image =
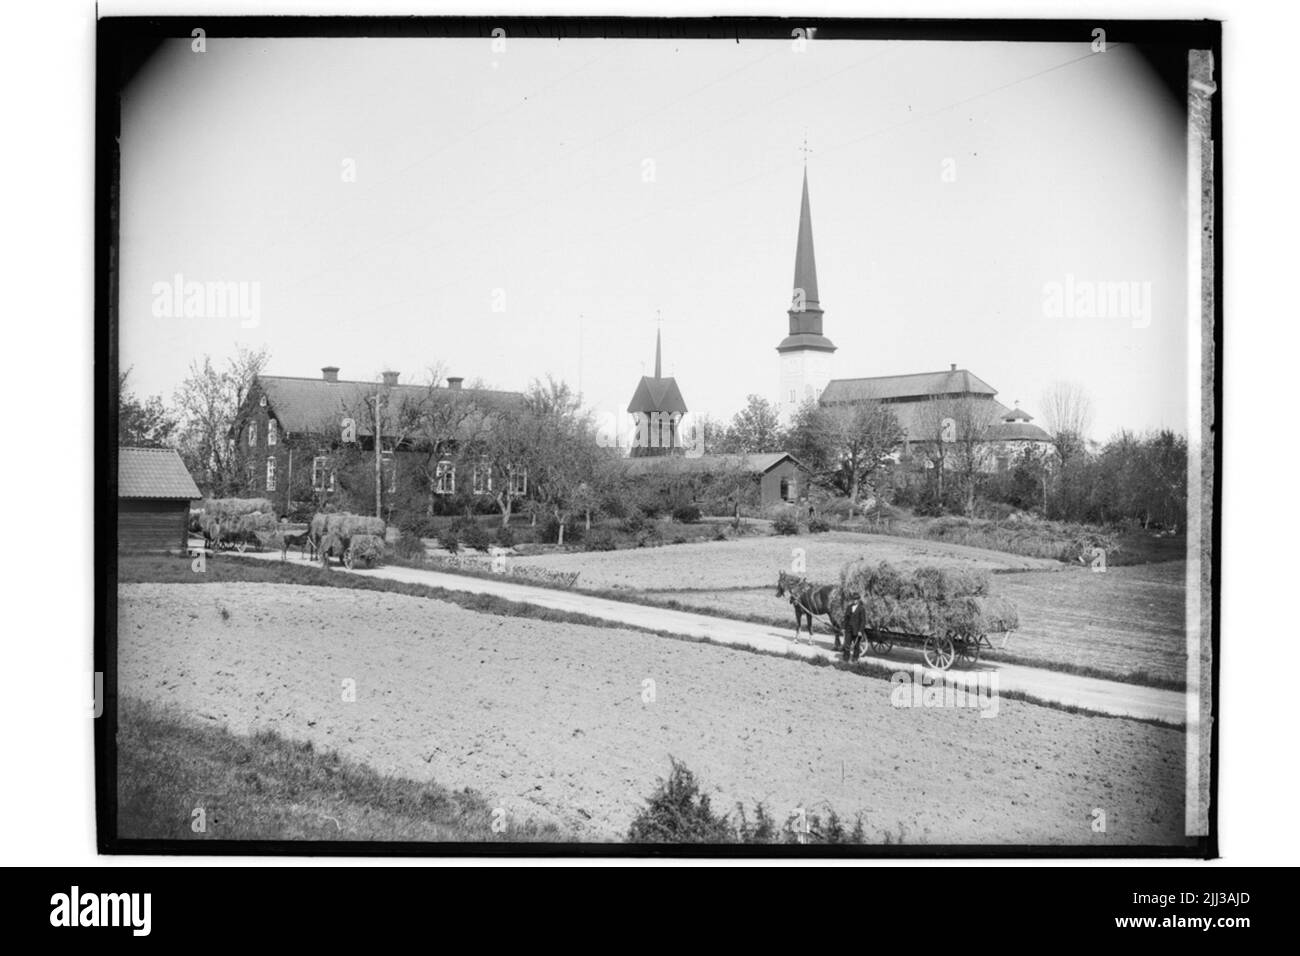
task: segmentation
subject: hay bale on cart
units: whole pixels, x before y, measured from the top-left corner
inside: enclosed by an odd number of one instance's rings
[[[318,513],[311,521],[311,537],[320,557],[322,567],[328,567],[329,556],[338,557],[347,568],[351,569],[359,562],[370,568],[381,561],[384,549],[385,523],[381,518],[345,513]]]
[[[215,551],[223,547],[235,546],[242,551],[250,545],[259,543],[255,532],[266,530],[269,525],[272,531],[276,523],[274,507],[271,501],[265,498],[216,498],[205,500],[202,507],[191,519],[205,539],[205,548]],[[253,515],[260,516],[252,521],[245,520]]]
[[[988,635],[998,633],[1007,634],[1019,628],[1018,611],[1013,603],[990,592],[990,575],[986,572],[924,566],[909,571],[893,567],[887,561],[876,564],[860,558],[845,565],[840,573],[843,593],[861,606],[856,618],[860,630],[845,646],[856,656],[865,637],[874,653],[887,654],[894,645],[919,646],[928,665],[945,670],[958,660],[970,665],[977,662],[982,648],[992,647]]]

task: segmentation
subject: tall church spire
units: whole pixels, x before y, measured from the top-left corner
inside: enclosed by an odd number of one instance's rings
[[[657,329],[656,338],[655,369],[654,376],[656,380],[662,378],[661,365],[661,330]]]
[[[820,311],[812,230],[807,170],[805,165],[803,180],[802,195],[796,251],[792,305],[797,308],[801,298],[806,309]]]
[[[834,353],[835,347],[823,334],[823,311],[820,305],[813,239],[807,170],[805,166],[803,181],[795,260],[794,279],[791,303],[788,311],[789,323],[789,336],[777,347],[781,353],[809,349]]]

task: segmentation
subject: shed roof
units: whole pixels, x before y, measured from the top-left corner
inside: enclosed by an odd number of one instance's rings
[[[120,447],[118,453],[118,498],[177,499],[196,500],[202,496],[178,453],[172,448]]]
[[[788,453],[726,454],[706,455],[695,457],[665,456],[632,458],[624,459],[624,465],[628,474],[635,475],[662,473],[694,474],[738,470],[756,474],[765,474],[788,458],[798,467],[800,463]]]

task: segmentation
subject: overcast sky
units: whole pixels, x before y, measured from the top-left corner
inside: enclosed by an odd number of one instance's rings
[[[1131,48],[1092,54],[1087,44],[813,42],[797,54],[789,42],[509,40],[501,52],[485,40],[209,40],[204,54],[177,40],[152,59],[123,97],[120,355],[136,393],[169,395],[196,356],[226,357],[240,344],[271,349],[270,373],[311,376],[333,363],[345,378],[372,379],[389,367],[416,381],[436,362],[450,373],[516,390],[548,374],[575,384],[595,411],[622,415],[640,375],[652,371],[656,314],[662,314],[665,374],[675,375],[690,410],[729,418],[751,393],[777,398],[777,344],[786,335],[805,135],[821,300],[838,378],[966,367],[1038,416],[1044,389],[1057,379],[1083,382],[1094,402],[1094,438],[1121,427],[1186,429],[1185,134],[1183,115]],[[156,315],[154,285],[184,281],[258,283],[261,310],[254,329],[238,318]],[[1108,318],[1046,315],[1045,288],[1081,281],[1150,283],[1150,315]]]

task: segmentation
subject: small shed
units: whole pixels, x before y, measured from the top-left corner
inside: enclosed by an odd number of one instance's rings
[[[118,451],[118,507],[117,526],[119,550],[185,550],[188,544],[188,520],[191,501],[202,496],[177,451],[166,448],[120,447]]]
[[[625,473],[634,478],[654,476],[742,474],[750,478],[758,504],[767,507],[786,502],[793,502],[805,493],[803,467],[795,458],[786,452],[756,454],[720,454],[681,458],[628,458],[624,462]]]

